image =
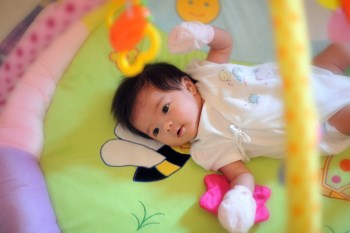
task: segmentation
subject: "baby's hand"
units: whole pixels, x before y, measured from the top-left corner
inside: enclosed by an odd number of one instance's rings
[[[195,49],[199,49],[205,45],[210,43],[214,37],[214,30],[212,26],[203,24],[198,22],[184,22],[172,29],[168,37],[168,46],[169,50],[173,53],[186,53]]]
[[[254,223],[255,216],[256,210],[256,204],[251,192],[249,189],[243,186],[236,185],[233,189],[229,190],[225,195],[223,200],[219,206],[218,215],[219,220],[222,226],[231,233],[243,233],[248,232]]]

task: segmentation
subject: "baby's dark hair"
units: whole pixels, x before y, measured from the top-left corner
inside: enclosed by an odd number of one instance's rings
[[[122,81],[117,89],[114,97],[112,102],[111,111],[115,119],[122,127],[127,129],[133,133],[137,135],[141,136],[145,138],[150,138],[150,137],[137,129],[133,126],[132,121],[132,113],[136,100],[138,94],[144,87],[151,86],[157,89],[164,91],[181,90],[181,81],[183,77],[187,77],[195,82],[190,76],[176,67],[170,64],[161,62],[162,63],[158,63],[150,64],[146,65],[141,73],[136,75],[132,77],[125,77]]]

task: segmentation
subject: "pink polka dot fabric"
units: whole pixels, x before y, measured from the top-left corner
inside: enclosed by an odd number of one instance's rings
[[[55,3],[47,7],[35,20],[9,55],[0,68],[0,113],[6,104],[6,100],[8,96],[15,87],[18,79],[22,76],[28,66],[47,45],[59,34],[73,22],[75,21],[92,9],[101,4],[105,0],[67,0]]]

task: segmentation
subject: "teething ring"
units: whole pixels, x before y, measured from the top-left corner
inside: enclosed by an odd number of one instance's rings
[[[117,20],[113,24],[113,12],[107,18],[107,22],[110,28],[110,39],[111,45],[116,52],[111,53],[110,59],[114,62],[121,72],[128,76],[132,76],[138,73],[142,70],[145,63],[151,61],[157,54],[160,48],[160,37],[157,30],[152,24],[148,22],[149,12],[146,7],[139,5],[134,5],[121,13]],[[132,63],[128,58],[128,53],[135,48],[144,37],[149,38],[150,43],[148,51],[141,51]]]
[[[112,53],[110,58],[123,73],[128,76],[132,76],[142,71],[144,64],[150,61],[156,56],[159,51],[160,47],[160,37],[156,29],[152,24],[148,23],[145,28],[144,35],[145,33],[145,37],[149,38],[150,42],[149,50],[145,51],[141,51],[133,63],[130,63],[128,59],[127,60],[128,51],[127,51]]]

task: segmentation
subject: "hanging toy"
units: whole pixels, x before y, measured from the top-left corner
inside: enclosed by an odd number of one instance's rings
[[[346,16],[348,22],[350,25],[350,1],[348,0],[341,0],[341,6]]]
[[[128,76],[132,76],[142,71],[144,65],[154,59],[154,58],[159,52],[161,40],[157,30],[149,20],[150,14],[149,10],[144,6],[139,3],[139,1],[133,1],[132,5],[127,7],[114,22],[113,18],[114,12],[113,12],[108,16],[107,21],[110,31],[109,37],[111,46],[116,51],[111,53],[110,58],[116,65],[122,73]],[[135,50],[137,45],[145,38],[149,38],[149,47],[147,51],[141,51],[137,53],[135,59],[131,61],[128,57],[129,53]]]

